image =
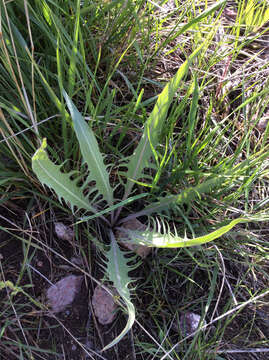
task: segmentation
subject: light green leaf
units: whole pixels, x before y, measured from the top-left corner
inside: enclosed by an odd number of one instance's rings
[[[127,199],[117,204],[113,205],[109,207],[104,210],[97,212],[93,215],[82,217],[81,220],[78,221],[74,224],[79,224],[79,223],[88,221],[98,217],[105,214],[110,213],[111,213],[120,207],[128,205],[133,202],[139,199],[146,197],[149,194],[145,193],[144,193],[130,197]],[[1,186],[1,181],[0,184]]]
[[[36,152],[32,158],[32,166],[33,170],[41,183],[46,185],[51,188],[55,191],[60,201],[63,199],[70,204],[73,212],[75,206],[79,209],[85,209],[94,213],[96,213],[96,211],[91,205],[88,200],[84,195],[82,189],[77,185],[76,180],[71,180],[71,176],[75,173],[74,172],[67,174],[60,171],[61,165],[55,165],[48,157],[46,150],[46,139],[43,139],[42,145]]]
[[[159,142],[159,137],[166,120],[168,110],[181,81],[186,74],[191,63],[203,47],[203,43],[199,48],[197,48],[181,66],[175,75],[165,87],[159,96],[157,101],[146,123],[142,137],[138,145],[127,166],[128,169],[127,174],[127,181],[124,199],[128,197],[136,180],[137,182],[143,175],[143,170],[146,168],[151,167],[150,161],[152,154],[152,149],[155,149]]]
[[[216,230],[206,235],[191,239],[179,237],[179,236],[171,234],[169,231],[163,235],[159,232],[153,231],[148,230],[143,232],[134,231],[130,230],[126,231],[128,234],[128,238],[132,240],[131,242],[133,243],[145,245],[150,247],[167,248],[172,248],[187,247],[201,245],[219,238],[223,235],[229,231],[236,225],[240,223],[250,222],[252,220],[245,218],[239,218],[234,220],[233,220],[227,225],[223,226]]]
[[[126,305],[128,312],[128,319],[125,327],[122,331],[111,343],[106,346],[103,350],[104,351],[118,343],[123,337],[131,328],[134,322],[135,318],[135,311],[134,306],[131,301],[130,295],[130,291],[128,286],[132,280],[128,277],[128,272],[134,268],[131,266],[127,266],[130,259],[126,259],[123,254],[119,247],[112,231],[110,231],[111,244],[110,249],[106,256],[108,260],[107,265],[107,273],[110,281],[112,281],[114,286]]]
[[[63,93],[68,107],[74,124],[74,128],[79,142],[80,148],[83,158],[88,165],[88,169],[90,173],[88,177],[87,182],[94,180],[96,183],[96,187],[103,196],[106,201],[112,206],[113,200],[113,190],[109,183],[109,175],[104,164],[102,155],[99,149],[98,143],[92,130],[85,121],[80,113],[75,106],[70,98],[63,89]]]

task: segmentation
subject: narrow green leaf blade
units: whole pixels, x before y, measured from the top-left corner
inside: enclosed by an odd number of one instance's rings
[[[194,132],[197,122],[198,118],[197,117],[198,108],[199,92],[199,87],[197,79],[197,76],[195,76],[194,81],[194,88],[190,111],[188,117],[188,125],[187,144],[186,143],[187,150],[186,148],[187,153],[188,161],[191,154],[193,138],[195,137],[195,130]]]
[[[62,173],[60,169],[62,165],[55,165],[49,158],[45,150],[47,145],[46,143],[46,139],[43,139],[42,145],[36,152],[32,158],[32,166],[33,170],[41,183],[46,185],[51,188],[55,191],[60,201],[63,199],[70,204],[73,212],[75,206],[79,209],[85,209],[94,213],[97,211],[92,207],[80,188],[77,186],[76,181],[70,179],[71,174]]]
[[[73,121],[76,134],[80,147],[83,158],[86,162],[88,166],[90,173],[88,181],[94,180],[96,183],[96,187],[103,196],[104,199],[111,205],[113,202],[113,190],[110,185],[109,180],[109,175],[103,161],[103,158],[98,145],[95,135],[91,129],[85,121],[80,113],[70,98],[64,90],[63,93]]]
[[[75,22],[73,40],[72,52],[70,58],[70,63],[68,71],[68,90],[70,94],[73,93],[74,88],[76,79],[76,67],[78,48],[78,37],[80,25],[80,6],[81,8],[80,0],[77,0],[75,16]]]
[[[111,343],[106,346],[103,350],[104,351],[118,343],[125,335],[131,328],[135,320],[135,311],[134,306],[131,301],[130,295],[130,291],[128,287],[129,284],[132,280],[129,278],[128,273],[133,268],[130,266],[128,266],[128,259],[125,258],[117,243],[117,242],[111,230],[110,232],[111,246],[109,251],[106,255],[108,260],[107,265],[107,273],[109,277],[110,281],[112,281],[114,286],[126,305],[128,312],[128,319],[125,327],[122,331]]]
[[[120,207],[128,205],[133,202],[137,200],[145,197],[149,195],[147,193],[143,193],[141,194],[130,197],[127,199],[117,204],[113,205],[109,207],[104,210],[98,212],[93,215],[82,217],[81,220],[78,221],[74,224],[78,224],[82,222],[86,222],[93,219],[105,214],[110,213],[119,208]],[[0,184],[1,186],[1,181]]]
[[[135,151],[128,164],[126,191],[123,199],[127,198],[131,191],[134,184],[134,180],[138,181],[142,176],[144,168],[150,167],[150,159],[152,155],[152,148],[156,148],[158,144],[160,134],[164,125],[169,107],[178,88],[181,81],[187,72],[190,65],[193,60],[201,50],[204,44],[200,45],[181,66],[174,77],[169,82],[165,87],[159,96],[157,101],[145,125],[145,128],[141,139]]]
[[[155,212],[159,212],[165,210],[171,206],[175,204],[187,204],[200,198],[204,194],[210,193],[213,189],[221,187],[225,182],[232,179],[227,175],[225,176],[219,175],[204,181],[196,186],[187,188],[183,190],[180,194],[176,195],[171,195],[164,197],[159,198],[159,201],[150,205],[145,208],[148,214]]]

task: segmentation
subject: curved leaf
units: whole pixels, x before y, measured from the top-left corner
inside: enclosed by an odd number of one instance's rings
[[[96,183],[96,187],[103,196],[106,201],[112,206],[113,200],[113,190],[109,183],[109,175],[107,171],[103,161],[103,157],[101,153],[95,136],[92,130],[85,121],[80,113],[75,106],[70,98],[63,89],[63,93],[68,107],[74,124],[74,129],[76,133],[77,138],[79,142],[80,148],[84,161],[87,163],[89,172],[90,172],[87,182],[94,180]]]
[[[51,188],[55,191],[60,201],[63,199],[70,204],[72,210],[73,212],[75,206],[79,209],[85,209],[94,213],[96,213],[96,209],[93,208],[86,197],[85,197],[81,188],[76,185],[76,180],[71,180],[70,178],[73,173],[74,172],[67,174],[60,171],[61,165],[55,165],[49,158],[45,150],[47,145],[46,140],[47,139],[43,139],[42,145],[36,152],[32,158],[32,166],[33,170],[41,183],[46,185]]]
[[[131,328],[134,322],[135,318],[135,310],[130,298],[130,291],[128,287],[129,283],[132,281],[127,274],[134,268],[131,266],[127,266],[130,259],[126,259],[123,254],[119,247],[112,231],[110,231],[111,244],[109,252],[107,252],[106,256],[108,260],[107,263],[107,273],[110,281],[112,281],[114,286],[126,305],[128,312],[128,319],[125,327],[122,331],[111,343],[106,346],[103,350],[104,351],[118,343],[123,337]]]
[[[146,245],[150,247],[167,248],[172,248],[187,247],[201,245],[214,240],[220,237],[232,229],[236,224],[243,223],[252,221],[251,219],[243,218],[239,218],[234,220],[233,220],[228,224],[208,234],[192,239],[184,238],[174,235],[169,232],[165,234],[161,234],[160,232],[151,231],[149,230],[142,232],[128,230],[128,236],[134,243]]]

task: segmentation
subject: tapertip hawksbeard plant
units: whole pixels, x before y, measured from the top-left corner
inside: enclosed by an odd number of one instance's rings
[[[85,219],[99,218],[107,229],[107,233],[110,240],[109,250],[104,254],[107,260],[105,266],[107,277],[113,284],[126,306],[128,313],[127,324],[123,330],[103,351],[116,344],[131,328],[135,319],[135,310],[131,300],[129,285],[132,281],[128,274],[136,265],[130,265],[130,257],[126,258],[125,253],[119,246],[116,233],[126,234],[126,238],[120,240],[150,247],[173,248],[200,245],[218,238],[240,222],[249,221],[243,217],[233,220],[226,225],[211,233],[200,237],[191,239],[179,237],[174,227],[172,234],[166,222],[162,220],[162,214],[178,204],[187,203],[227,181],[227,174],[210,178],[195,187],[186,189],[177,195],[171,195],[161,196],[137,213],[133,213],[123,218],[123,211],[129,203],[135,201],[139,198],[150,196],[145,193],[138,196],[133,196],[134,185],[143,179],[149,179],[148,169],[156,170],[154,163],[154,154],[159,143],[161,133],[167,117],[167,113],[170,105],[183,77],[187,74],[189,66],[200,50],[200,46],[182,65],[175,75],[165,87],[159,96],[155,105],[144,126],[143,134],[134,153],[124,160],[125,174],[120,174],[125,176],[126,181],[121,183],[124,187],[124,195],[120,202],[113,197],[114,191],[110,184],[107,166],[105,165],[94,134],[65,91],[64,96],[73,121],[74,130],[78,139],[83,160],[87,164],[88,172],[86,176],[74,176],[76,172],[63,173],[61,169],[62,165],[56,165],[49,158],[46,151],[46,139],[43,140],[41,147],[37,150],[32,159],[33,170],[42,184],[46,185],[54,190],[60,201],[64,200],[70,206],[72,211],[83,209],[89,216]],[[142,216],[150,217],[146,230],[127,230],[124,224],[130,220]],[[106,202],[105,208],[100,209],[100,198],[102,203]]]

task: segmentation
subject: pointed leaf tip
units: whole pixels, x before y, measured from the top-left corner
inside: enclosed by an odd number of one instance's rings
[[[47,139],[45,138],[43,138],[42,143],[39,149],[38,148],[32,158],[32,161],[37,160],[41,158],[42,158],[46,157],[46,153],[45,150],[47,146]]]
[[[47,145],[47,139],[45,138],[43,138],[41,146],[42,149],[46,149]]]

